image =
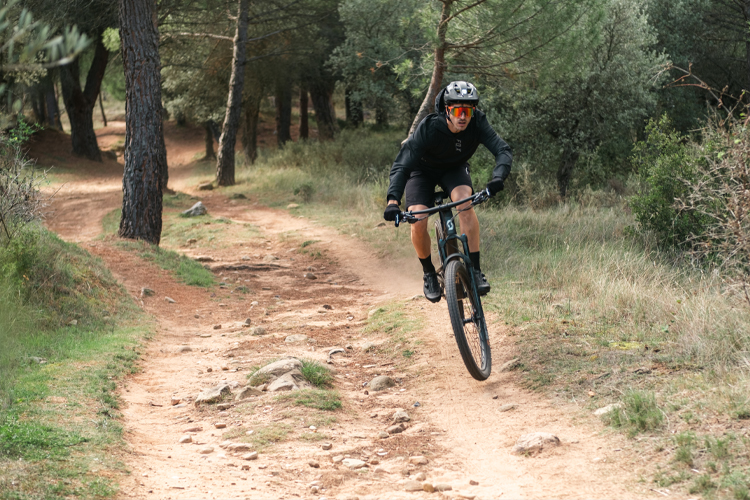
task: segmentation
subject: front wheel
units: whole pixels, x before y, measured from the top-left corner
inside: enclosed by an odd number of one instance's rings
[[[459,349],[465,365],[473,378],[482,381],[489,377],[491,370],[491,356],[486,323],[478,293],[474,293],[468,271],[462,260],[455,259],[448,262],[445,271],[445,294],[452,326]]]

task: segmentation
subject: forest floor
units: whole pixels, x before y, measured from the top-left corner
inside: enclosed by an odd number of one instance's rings
[[[486,382],[476,382],[465,370],[452,335],[445,303],[432,304],[421,298],[421,275],[416,261],[380,261],[364,242],[289,210],[269,209],[251,199],[232,199],[218,191],[198,191],[193,172],[204,147],[202,129],[178,128],[170,122],[165,129],[172,190],[200,198],[212,217],[231,220],[207,242],[174,244],[171,249],[193,258],[204,257],[222,285],[202,289],[180,283],[175,276],[122,246],[113,235],[102,237],[104,217],[121,206],[122,154],[98,164],[70,157],[68,137],[45,131],[31,148],[40,165],[58,165],[51,173],[55,192],[47,227],[100,257],[158,326],[156,336],[144,345],[139,372],[126,378],[120,389],[125,443],[121,458],[131,473],[119,478],[119,498],[368,498],[659,498],[667,493],[651,488],[649,463],[623,435],[607,429],[598,418],[580,408],[520,388],[517,373],[498,369],[515,355],[505,324],[491,317],[490,333],[495,370]],[[286,355],[314,360],[331,368],[342,408],[334,411],[306,408],[272,392],[229,405],[225,410],[191,404],[198,393],[223,381],[242,388],[253,369]],[[558,436],[561,444],[529,457],[510,453],[520,435],[544,431]],[[102,150],[116,150],[124,138],[124,122],[112,122],[97,132]],[[245,460],[219,446],[227,439],[248,442],[259,454],[257,460]],[[404,432],[380,438],[399,408],[411,417]],[[378,375],[389,375],[397,386],[377,393],[364,385]],[[451,485],[450,490],[439,493],[405,491],[414,482]],[[340,462],[341,457],[361,459],[368,465],[352,471]],[[326,365],[329,350],[338,347],[346,349]],[[295,343],[285,340],[294,333],[308,337]],[[427,464],[411,464],[413,456],[425,456]],[[141,296],[143,287],[156,291],[153,296]],[[265,329],[265,335],[250,334],[258,325]],[[179,444],[184,435],[191,435],[191,443]]]

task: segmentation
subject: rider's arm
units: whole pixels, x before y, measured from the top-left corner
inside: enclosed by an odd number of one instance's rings
[[[412,170],[417,166],[419,161],[424,155],[427,148],[428,140],[428,128],[426,123],[429,119],[425,119],[420,124],[412,135],[403,144],[391,168],[390,175],[390,183],[387,195],[388,203],[399,203],[403,194],[406,183]]]
[[[483,113],[478,119],[478,126],[480,133],[480,141],[495,157],[495,166],[493,170],[493,178],[498,178],[505,180],[508,176],[510,172],[512,163],[512,152],[510,147],[495,131],[489,123],[485,115]]]

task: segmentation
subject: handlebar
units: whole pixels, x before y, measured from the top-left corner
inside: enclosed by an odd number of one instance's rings
[[[417,211],[400,212],[396,217],[395,222],[395,226],[398,227],[401,222],[415,223],[433,214],[445,210],[458,206],[470,201],[472,207],[484,202],[491,197],[488,187],[467,198],[428,209]],[[426,217],[416,217],[416,215],[425,215]]]

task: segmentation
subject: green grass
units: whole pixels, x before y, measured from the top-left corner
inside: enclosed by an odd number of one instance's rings
[[[333,383],[333,376],[328,368],[319,363],[318,362],[306,359],[301,359],[302,367],[300,370],[305,379],[317,388],[324,388],[331,387]]]
[[[117,492],[117,478],[126,472],[118,458],[122,440],[117,382],[123,375],[136,371],[140,343],[152,328],[100,261],[74,245],[66,243],[41,228],[31,228],[20,239],[0,248],[0,405],[0,499],[37,498],[74,498],[89,499],[111,497]],[[75,318],[76,326],[69,324]]]
[[[294,391],[277,396],[276,400],[282,402],[287,402],[293,405],[329,411],[334,411],[342,408],[341,400],[339,395],[336,391],[319,389],[303,389],[305,390]]]
[[[656,430],[663,425],[664,419],[664,415],[657,405],[654,393],[639,391],[630,391],[623,395],[622,407],[614,409],[606,414],[605,420],[612,426],[625,429],[631,437],[639,433]]]
[[[163,269],[172,272],[179,281],[189,286],[206,287],[210,287],[215,285],[216,281],[213,274],[199,263],[181,254],[170,250],[166,250],[143,241],[139,241],[122,240],[115,243],[121,248],[138,253],[141,258],[153,262]]]
[[[261,452],[278,443],[285,441],[292,430],[291,426],[283,422],[277,422],[264,426],[257,426],[252,429],[254,433],[247,435],[248,429],[244,428],[234,429],[222,435],[223,439],[239,439],[240,441],[252,444],[255,450]]]

